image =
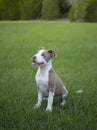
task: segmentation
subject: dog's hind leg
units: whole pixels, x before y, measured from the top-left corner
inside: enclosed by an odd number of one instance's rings
[[[67,94],[69,93],[66,93],[61,96],[61,101],[60,106],[65,106],[66,102],[65,99],[67,98]]]
[[[60,106],[65,106],[66,102],[65,99],[62,99],[62,103],[61,101]]]

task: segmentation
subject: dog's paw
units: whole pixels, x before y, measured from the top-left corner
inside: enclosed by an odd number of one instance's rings
[[[46,108],[47,113],[48,112],[52,112],[52,109]]]
[[[65,106],[66,103],[64,99],[60,104],[60,106]]]
[[[36,109],[40,107],[40,106],[41,105],[37,104],[35,105],[34,105],[33,109]]]

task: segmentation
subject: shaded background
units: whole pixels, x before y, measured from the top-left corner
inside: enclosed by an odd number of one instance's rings
[[[52,0],[54,1],[50,0],[0,0],[0,20],[32,20],[39,19],[48,20],[65,19],[69,19],[71,21],[81,22],[85,21],[92,22],[97,22],[97,0]]]

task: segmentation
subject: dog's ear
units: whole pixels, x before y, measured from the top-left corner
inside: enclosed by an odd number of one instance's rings
[[[55,51],[51,50],[48,50],[49,53],[51,57],[55,57],[56,56]]]

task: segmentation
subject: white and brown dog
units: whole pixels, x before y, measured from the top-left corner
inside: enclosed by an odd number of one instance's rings
[[[48,95],[48,101],[46,110],[48,111],[52,111],[52,108],[53,100],[55,96],[59,96],[62,100],[61,104],[59,105],[64,106],[65,104],[65,100],[68,94],[68,92],[64,85],[63,84],[61,80],[57,75],[52,67],[51,59],[54,55],[55,57],[55,52],[52,50],[47,50],[43,48],[42,48],[36,53],[38,54],[36,54],[32,57],[33,65],[39,67],[35,78],[36,80],[38,91],[38,101],[36,105],[33,107],[36,108],[40,107],[43,99],[43,95],[44,93],[47,97]]]

